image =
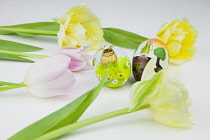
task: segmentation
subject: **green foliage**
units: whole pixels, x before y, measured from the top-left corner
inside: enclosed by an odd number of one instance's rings
[[[158,57],[163,61],[164,61],[166,57],[166,53],[164,48],[160,47],[156,48],[154,51],[154,55]]]
[[[28,52],[35,51],[43,49],[41,48],[30,45],[28,45],[16,42],[4,40],[0,40],[0,60],[6,60],[15,61],[28,62],[32,62],[34,61],[25,58],[23,57],[40,58],[45,58],[46,56],[30,54],[24,53],[20,53],[23,52]]]
[[[41,48],[30,45],[25,44],[11,41],[5,40],[1,40],[0,38],[0,50],[14,51],[17,52],[30,52],[35,51],[43,49]]]
[[[109,82],[107,83],[105,82],[107,78],[107,73],[106,73],[100,83],[94,88],[90,90],[72,102],[68,104],[60,109],[47,116],[40,120],[30,125],[17,133],[8,139],[9,140],[33,140],[37,138],[46,133],[59,128],[73,123],[77,121],[89,106],[95,99],[97,97],[103,86],[105,86],[110,83]]]
[[[105,40],[113,44],[118,46],[127,48],[134,49],[138,48],[139,44],[148,39],[144,37],[127,31],[115,28],[103,28],[104,34],[104,36]]]
[[[135,85],[133,87],[131,95],[131,100],[130,107],[129,111],[135,111],[142,107],[142,106],[149,96],[155,92],[156,92],[159,81],[159,80],[162,75],[161,71],[155,75],[152,79],[146,81],[142,81],[135,83]]]
[[[33,35],[41,35],[56,36],[59,29],[59,24],[55,22],[38,22],[34,23],[31,23],[23,24],[8,26],[1,26],[0,29],[0,34],[3,35],[10,35],[14,34],[25,37],[29,37]]]
[[[6,54],[4,54],[0,53],[0,60],[4,60],[15,61],[26,62],[33,63],[34,61],[24,58],[20,57],[21,56],[17,56]]]

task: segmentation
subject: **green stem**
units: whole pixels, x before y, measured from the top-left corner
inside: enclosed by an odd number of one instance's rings
[[[14,89],[22,87],[25,87],[25,85],[23,81],[22,83],[10,85],[2,87],[0,87],[0,92],[3,91]]]
[[[12,51],[0,50],[0,53],[3,54],[7,54],[11,55],[20,56],[32,58],[38,58],[40,59],[45,58],[50,56],[41,55],[29,54],[25,53],[17,52]]]
[[[120,110],[119,110],[105,114],[101,115],[91,118],[78,122],[65,126],[49,132],[41,136],[34,140],[47,140],[58,137],[64,134],[77,129],[93,124],[99,122],[115,117],[131,113],[133,113],[129,111],[129,108],[125,108]],[[137,110],[135,111],[137,111],[141,110],[146,109],[150,106],[149,105],[145,105],[143,106]]]
[[[25,33],[39,35],[44,35],[53,36],[57,36],[57,32],[59,31],[52,31],[44,30],[30,29],[19,28],[5,27],[0,27],[0,30],[2,30],[14,32]]]

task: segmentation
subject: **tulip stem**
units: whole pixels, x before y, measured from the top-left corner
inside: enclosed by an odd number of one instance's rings
[[[13,85],[0,86],[0,92],[3,91],[14,89],[22,87],[26,87],[25,86],[24,82],[20,82],[22,83],[12,84]]]
[[[19,56],[27,57],[32,58],[38,58],[40,59],[45,58],[50,56],[42,55],[28,54],[27,53],[17,52],[4,50],[0,50],[0,54],[5,54]]]
[[[45,134],[41,136],[34,140],[48,140],[54,138],[56,138],[71,131],[87,126],[92,124],[106,120],[112,118],[123,115],[131,113],[133,113],[129,111],[129,108],[126,108],[122,109],[112,112],[101,115],[91,118],[74,123],[60,128],[56,129]],[[143,110],[149,108],[149,105],[145,105],[143,106],[137,110],[133,111],[135,112],[136,111]]]
[[[53,36],[57,36],[57,32],[59,31],[54,31],[44,30],[30,29],[19,28],[9,27],[0,27],[0,30],[11,31],[11,32],[24,33],[32,34],[37,35],[42,35]]]

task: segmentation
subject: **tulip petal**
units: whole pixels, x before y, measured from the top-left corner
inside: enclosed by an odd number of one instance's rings
[[[143,75],[144,75],[143,80],[135,83],[131,88],[131,92],[130,105],[129,109],[130,111],[134,111],[143,105],[148,104],[150,105],[149,109],[152,114],[153,118],[160,123],[171,127],[188,128],[195,124],[194,123],[191,119],[191,113],[187,110],[190,105],[190,100],[188,95],[188,91],[187,91],[182,83],[174,78],[175,77],[177,72],[166,68],[155,74],[149,69],[151,67],[150,65],[154,64],[152,58],[148,64],[150,66],[145,69]]]
[[[83,47],[77,48],[62,48],[62,49],[58,51],[58,55],[59,54],[65,55],[71,58],[71,62],[68,67],[71,71],[79,71],[88,69],[92,68],[91,62],[92,58],[86,51],[89,47],[87,46]]]
[[[65,94],[70,93],[73,91],[72,86],[73,86],[75,82],[75,78],[72,72],[68,70],[68,68],[71,59],[69,57],[62,55],[54,55],[56,56],[49,57],[42,60],[34,64],[30,67],[26,73],[24,82],[28,88],[32,95],[39,97],[50,97]]]
[[[100,20],[90,11],[86,5],[83,5],[79,6],[75,6],[70,9],[66,14],[57,21],[60,25],[60,29],[57,34],[58,38],[59,46],[62,47],[67,47],[78,48],[84,46],[90,46],[90,50],[96,49],[97,47],[101,47],[101,45],[105,42],[103,36],[103,31],[101,27]]]
[[[65,71],[68,66],[70,62],[70,58],[62,55],[54,55],[56,56],[49,57],[39,61],[40,62],[35,63],[32,65],[31,66],[26,73],[25,80],[24,80],[26,84],[31,84],[39,82],[45,82],[53,79],[57,77],[62,73]]]
[[[75,92],[75,89],[72,88],[76,80],[72,72],[67,69],[66,71],[62,73],[59,77],[48,82],[41,83],[29,85],[28,89],[32,95],[36,96],[37,97],[53,97],[55,96],[67,94]]]
[[[172,64],[179,65],[191,59],[195,54],[196,50],[194,46],[193,46],[196,40],[197,36],[197,30],[190,24],[188,19],[186,18],[182,18],[184,19],[175,20],[168,23],[163,24],[160,29],[159,33],[157,33],[157,37],[166,43],[167,46],[170,54],[170,63]]]
[[[163,124],[174,127],[186,128],[190,127],[194,124],[192,120],[190,118],[191,116],[189,110],[188,112],[188,108],[190,104],[190,100],[188,96],[188,91],[187,91],[182,83],[174,78],[174,77],[176,73],[169,69],[164,69],[162,70],[163,74],[159,83],[159,89],[157,93],[152,97],[148,101],[150,105],[150,110],[155,120]]]

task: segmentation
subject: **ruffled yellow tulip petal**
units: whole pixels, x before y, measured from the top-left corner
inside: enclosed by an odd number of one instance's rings
[[[186,18],[182,18],[184,19],[175,20],[168,23],[163,24],[160,29],[158,33],[157,32],[157,37],[163,41],[164,42],[165,42],[169,50],[170,56],[170,63],[173,64],[178,65],[183,63],[189,60],[195,55],[196,49],[194,46],[197,36],[197,30],[190,24],[188,19]]]
[[[60,25],[60,29],[57,34],[58,38],[59,46],[62,47],[67,47],[78,48],[84,46],[89,46],[89,50],[93,50],[98,48],[102,46],[105,41],[104,40],[103,35],[103,31],[101,27],[100,21],[97,16],[92,13],[85,4],[80,6],[75,6],[70,9],[66,14],[57,21]]]
[[[159,91],[152,97],[147,102],[151,105],[150,110],[155,120],[161,123],[169,126],[183,128],[187,128],[191,127],[194,123],[190,118],[191,114],[188,110],[189,107],[191,103],[191,101],[189,98],[188,91],[187,91],[182,83],[173,77],[177,74],[173,71],[168,70],[166,69],[162,70],[163,74],[159,87]]]
[[[189,98],[188,91],[187,91],[182,83],[174,78],[177,73],[177,72],[166,68],[157,73],[154,73],[150,71],[146,72],[148,73],[143,73],[144,77],[142,81],[137,82],[131,87],[131,91],[130,110],[134,111],[144,105],[150,105],[149,109],[152,114],[153,118],[160,123],[168,126],[182,128],[188,128],[195,124],[194,123],[191,119],[191,114],[188,110],[189,106],[191,105],[191,101]],[[151,59],[151,64],[154,63]],[[152,79],[150,77],[153,75]]]
[[[91,46],[91,50],[93,50],[98,49],[98,46],[102,46],[100,45],[104,43],[103,35],[103,31],[102,31],[100,26],[97,26],[98,23],[94,22],[87,22],[89,23],[84,23],[83,25],[86,30],[87,30],[86,34],[87,38],[88,38],[93,42],[91,43],[96,44]],[[101,38],[101,40],[98,39]]]

